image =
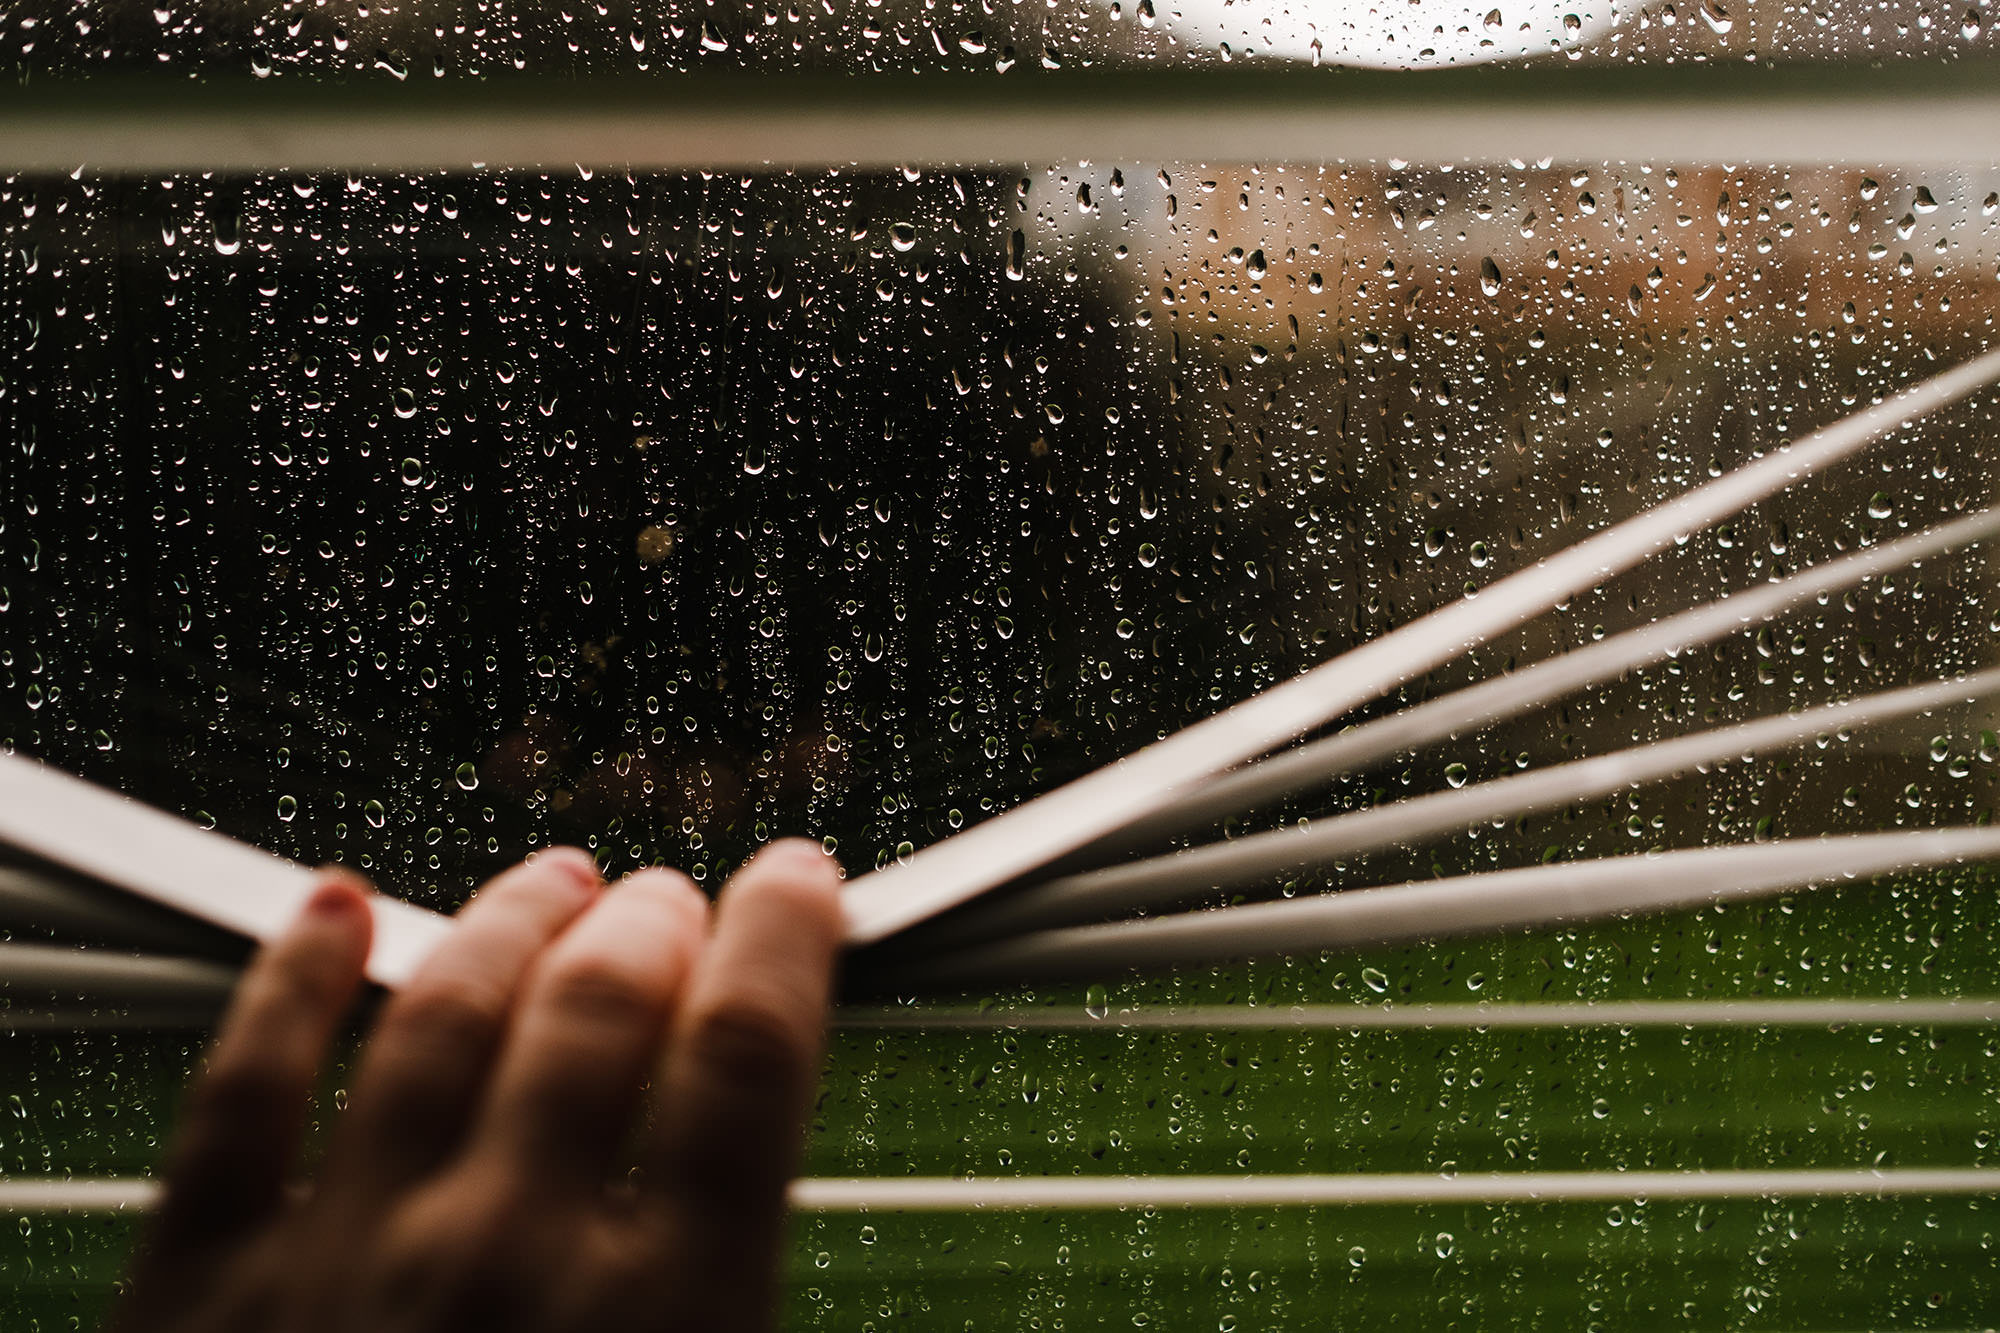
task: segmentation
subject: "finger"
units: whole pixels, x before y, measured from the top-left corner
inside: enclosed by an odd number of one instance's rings
[[[783,1228],[785,1188],[796,1168],[806,1114],[818,1072],[835,963],[844,930],[837,865],[814,843],[793,840],[768,846],[734,877],[721,897],[714,931],[672,1026],[649,1176],[690,1270],[704,1279],[686,1299],[722,1301],[707,1320],[691,1315],[688,1324],[742,1325],[741,1292],[769,1290]]]
[[[364,884],[334,871],[322,879],[296,920],[253,959],[240,983],[202,1075],[192,1092],[165,1175],[166,1191],[157,1225],[158,1247],[182,1251],[207,1248],[267,1218],[278,1206],[285,1179],[296,1158],[309,1098],[336,1029],[361,984],[373,926]]]
[[[511,1015],[520,983],[535,958],[596,898],[602,884],[591,856],[575,848],[549,849],[495,878],[460,912],[456,926],[382,1012],[351,1092],[349,1109],[328,1156],[324,1189],[374,1200],[431,1171],[461,1146]]]
[[[518,1007],[467,1159],[517,1174],[576,1188],[602,1189],[625,1137],[645,1083],[654,1071],[668,1017],[706,937],[708,903],[692,882],[674,871],[642,871],[612,889],[537,961]]]

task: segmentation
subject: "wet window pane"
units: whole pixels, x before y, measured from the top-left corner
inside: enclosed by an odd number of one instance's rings
[[[1522,161],[1491,163],[1100,162],[882,171],[13,174],[0,186],[0,741],[291,857],[351,863],[397,894],[443,909],[534,846],[586,844],[612,873],[670,861],[711,887],[771,836],[821,836],[856,873],[937,842],[1987,348],[2000,254],[2000,171],[1889,163],[1870,169]],[[1915,1018],[1783,1027],[1723,1018],[1739,999],[1924,1000],[1989,993],[1995,953],[1986,873],[1972,868],[1595,926],[922,1001],[1027,1011],[1070,1027],[846,1028],[836,1035],[808,1169],[858,1177],[1679,1171],[1992,1165],[1991,1029]],[[1348,1323],[1826,1328],[1974,1326],[1995,1303],[1984,1201],[1950,1196],[812,1216],[799,1221],[787,1307],[797,1327],[925,1324],[1256,1328]],[[16,9],[0,48],[32,80],[109,69],[363,77],[916,69],[1336,61],[1451,63],[1569,44],[1584,65],[1784,55],[1960,59],[1990,42],[1981,10],[1655,6],[1566,15],[1443,9],[1429,27],[1348,10],[1140,4],[1093,7],[545,13],[195,9],[98,16]],[[1941,553],[1506,723],[1373,767],[1207,837],[1240,834],[1986,666],[1997,614],[1985,554]],[[1989,702],[1818,741],[1260,887],[1270,897],[1656,849],[1986,822],[2000,748]],[[1673,548],[1363,711],[1376,716],[1988,505],[1994,396],[1979,394]],[[150,1168],[198,1032],[58,1030],[6,1036],[0,1175],[137,1176]],[[1126,1027],[1126,1017],[1195,1007],[1394,1006],[1698,1001],[1713,1022],[1504,1028]],[[103,1305],[129,1223],[42,1215],[9,1221],[0,1292],[6,1327],[57,1329]]]
[[[867,869],[1204,716],[1979,349],[1995,255],[1991,175],[1601,167],[1412,169],[1173,164],[869,177],[472,176],[10,181],[10,739],[77,770],[110,774],[293,856],[343,855],[442,905],[484,872],[549,839],[593,840],[614,869],[666,856],[711,874],[778,829],[812,829]],[[1335,789],[1350,804],[1844,695],[1976,668],[1989,618],[1976,550],[1880,583],[1534,719]],[[1977,400],[1680,546],[1436,676],[1417,697],[1976,508],[1986,494]],[[1780,824],[1812,833],[1977,812],[1979,745],[1869,735],[1776,785],[1754,766],[1631,800],[1635,824],[1559,820],[1544,835],[1562,855]],[[1507,859],[1519,832],[1470,839],[1466,856]]]

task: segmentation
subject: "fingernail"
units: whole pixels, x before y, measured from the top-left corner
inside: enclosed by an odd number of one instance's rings
[[[576,848],[556,847],[537,854],[534,858],[534,865],[547,867],[559,873],[579,890],[587,894],[594,894],[602,888],[602,881],[596,862],[588,853]]]
[[[352,885],[342,880],[328,880],[320,883],[313,891],[307,901],[305,910],[311,914],[324,917],[338,917],[347,915],[360,904],[360,897]]]

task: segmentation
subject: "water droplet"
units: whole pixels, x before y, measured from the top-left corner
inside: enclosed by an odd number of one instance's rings
[[[468,761],[459,765],[454,774],[454,779],[458,787],[467,791],[475,790],[479,784],[479,779],[475,766]]]
[[[296,816],[298,805],[296,798],[288,793],[279,797],[277,803],[277,817],[282,822],[291,822]]]

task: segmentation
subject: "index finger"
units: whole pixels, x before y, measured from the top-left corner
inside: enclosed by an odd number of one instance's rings
[[[188,1255],[225,1243],[253,1228],[279,1209],[284,1179],[296,1156],[313,1087],[339,1023],[360,986],[372,934],[366,884],[343,872],[328,871],[291,925],[257,953],[243,976],[208,1060],[207,1073],[195,1084],[166,1169],[167,1191],[155,1227],[156,1266],[184,1267]]]

